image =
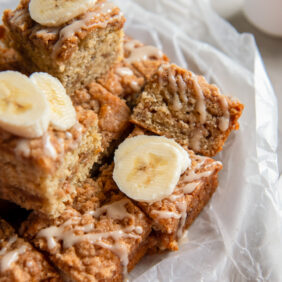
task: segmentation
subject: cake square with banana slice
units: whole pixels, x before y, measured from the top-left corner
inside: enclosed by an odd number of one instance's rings
[[[0,105],[0,198],[14,202],[24,208],[36,210],[52,216],[58,214],[65,208],[65,204],[71,202],[76,193],[74,185],[87,178],[94,163],[98,158],[101,148],[101,137],[99,132],[97,115],[92,111],[84,109],[80,106],[74,107],[68,95],[59,80],[45,73],[34,73],[30,78],[17,72],[8,71],[0,73]]]
[[[0,281],[19,282],[42,281],[51,281],[56,282],[63,281],[59,277],[59,275],[56,271],[48,262],[41,253],[36,250],[32,245],[23,239],[17,236],[17,235],[11,226],[5,221],[0,218]]]
[[[135,124],[159,135],[174,139],[182,145],[187,146],[195,152],[202,155],[209,156],[214,156],[221,150],[225,142],[232,130],[237,130],[239,126],[238,120],[242,113],[244,107],[238,100],[222,95],[219,90],[215,85],[208,84],[204,77],[196,75],[173,64],[164,64],[159,69],[146,86],[138,101],[137,105],[134,109],[131,120]]]
[[[48,1],[36,0],[21,0],[20,4],[14,11],[6,10],[3,16],[3,22],[7,30],[8,42],[12,46],[20,53],[26,62],[27,71],[30,73],[39,71],[48,73],[59,79],[67,90],[67,94],[72,94],[75,89],[79,89],[108,71],[113,64],[118,62],[122,59],[123,51],[122,47],[123,41],[123,27],[125,19],[119,9],[112,3],[102,0],[93,0],[89,1],[81,0],[52,0]]]
[[[133,200],[152,221],[153,232],[151,235],[151,250],[155,252],[167,250],[177,250],[179,241],[182,237],[185,231],[194,221],[208,202],[218,186],[218,173],[222,168],[222,164],[210,158],[197,155],[191,150],[185,149],[189,160],[185,161],[186,165],[180,172],[176,182],[166,191],[166,184],[174,180],[170,173],[176,169],[173,157],[166,154],[170,147],[165,146],[162,152],[161,146],[159,142],[153,138],[152,143],[148,144],[144,137],[152,137],[152,133],[136,127],[127,140],[117,150],[123,150],[123,153],[115,154],[115,162],[103,168],[96,182],[102,182],[106,193],[120,189],[124,193]],[[145,152],[140,148],[144,145],[151,150],[146,160]],[[133,137],[141,137],[138,141],[138,148],[135,148]],[[167,142],[161,138],[160,143]],[[125,184],[121,181],[121,177],[125,180]]]
[[[74,203],[74,208],[68,208],[57,218],[51,219],[39,214],[32,213],[28,220],[21,226],[21,234],[40,250],[44,252],[48,257],[56,266],[67,281],[123,281],[126,277],[127,272],[131,270],[138,261],[143,257],[147,250],[147,239],[151,230],[151,226],[150,222],[141,210],[137,207],[127,198],[120,193],[109,193],[106,195],[100,186],[91,179],[87,179],[84,184],[80,187],[78,195]]]
[[[126,36],[124,37],[124,59],[118,64],[111,68],[109,72],[97,80],[98,82],[115,95],[125,99],[130,105],[134,105],[137,98],[145,84],[158,69],[160,65],[169,61],[166,55],[161,50],[156,47],[148,45],[145,45],[139,41]]]

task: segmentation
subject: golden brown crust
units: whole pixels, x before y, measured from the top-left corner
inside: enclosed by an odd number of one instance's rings
[[[119,193],[106,198],[100,191],[104,189],[89,178],[81,188],[80,192],[74,206],[80,210],[79,212],[69,207],[60,217],[52,220],[34,213],[29,218],[22,226],[21,233],[38,248],[48,254],[49,258],[57,267],[66,279],[72,279],[75,281],[122,281],[124,270],[128,267],[130,271],[134,266],[145,253],[147,249],[146,239],[150,233],[151,227],[150,222],[140,210],[129,200]],[[45,237],[41,237],[39,232],[45,228],[52,226],[59,228],[65,223],[65,235],[52,238],[57,242],[51,248],[48,245]],[[101,208],[121,202],[123,203],[121,208],[115,212],[122,214],[117,216],[106,211],[98,212]],[[94,234],[110,234],[105,236],[101,239],[92,241],[90,239]],[[79,239],[69,246],[67,245],[71,237],[67,236],[83,237],[85,239]],[[116,236],[117,232],[125,235]],[[131,262],[127,264],[126,257]],[[95,211],[99,213],[95,216]],[[123,246],[125,249],[119,249]],[[94,192],[97,188],[98,192]],[[94,215],[90,214],[94,211]]]
[[[152,221],[152,226],[154,230],[154,236],[158,238],[155,242],[157,244],[150,248],[158,250],[178,250],[178,241],[182,235],[183,231],[188,228],[208,202],[217,187],[217,177],[218,173],[222,168],[222,164],[210,158],[195,155],[192,151],[188,150],[189,155],[192,162],[191,166],[181,177],[173,193],[170,197],[154,203],[135,202]],[[101,174],[96,181],[100,182],[104,188],[105,193],[109,193],[111,191],[118,191],[118,188],[113,179],[112,175],[114,167],[114,163],[108,166],[104,166],[101,170]],[[146,134],[149,134],[137,126],[129,137]],[[188,186],[195,183],[196,183],[195,190],[190,193],[183,192]],[[166,217],[167,212],[173,215]],[[164,215],[164,219],[159,215],[163,213]]]
[[[125,63],[130,64],[140,73],[143,75],[146,80],[146,81],[151,79],[151,78],[162,64],[169,62],[169,58],[160,50],[159,51],[155,53],[159,53],[158,55],[154,54],[151,54],[142,59],[141,60],[139,56],[136,57],[139,59],[132,60],[132,57],[133,53],[139,50],[144,47],[152,47],[157,50],[157,48],[152,46],[145,45],[139,41],[137,40],[132,39],[131,37],[125,36],[124,43],[124,58]],[[147,51],[142,53],[146,55]]]
[[[113,151],[128,132],[130,125],[129,120],[131,112],[124,100],[122,100],[118,97],[109,92],[102,86],[92,81],[86,88],[76,91],[72,97],[73,101],[75,105],[81,105],[84,109],[93,111],[97,114],[99,122],[99,127],[102,137],[102,147],[103,151],[100,157],[100,161],[104,161]]]
[[[42,137],[31,139],[22,138],[12,134],[0,128],[0,144],[1,150],[8,152],[20,158],[27,159],[29,163],[38,167],[46,173],[54,173],[58,168],[63,160],[62,157],[69,152],[72,152],[75,147],[79,146],[81,140],[81,136],[85,134],[89,128],[94,127],[94,129],[98,121],[97,115],[93,111],[85,110],[81,107],[77,105],[76,110],[78,123],[67,131],[60,131],[56,130],[51,126],[49,126],[48,130],[44,136]],[[54,156],[46,149],[46,136],[49,136],[49,140],[55,151]],[[25,142],[29,150],[20,150],[18,146],[20,142]]]
[[[158,69],[161,64],[169,61],[165,54],[161,53],[156,56],[146,56],[146,52],[144,51],[145,56],[136,56],[136,59],[131,60],[132,52],[138,52],[142,48],[148,48],[144,44],[125,35],[124,42],[124,57],[123,61],[116,65],[112,67],[108,73],[97,80],[98,82],[113,94],[125,99],[130,106],[134,106],[137,98],[143,88],[145,84]]]
[[[111,68],[110,71],[100,78],[97,81],[109,91],[113,94],[122,98],[128,99],[136,93],[140,93],[141,90],[145,84],[145,79],[131,64],[127,64],[124,60]]]
[[[58,27],[52,28],[48,28],[37,23],[32,20],[29,14],[28,6],[30,1],[28,0],[22,0],[15,11],[8,10],[4,11],[3,18],[4,24],[9,28],[10,32],[19,32],[32,41],[34,46],[48,50],[53,50],[59,39],[59,34],[62,29],[74,22],[83,19],[85,14],[81,15]],[[69,37],[65,37],[61,38],[60,51],[58,51],[56,57],[62,60],[68,60],[76,49],[82,40],[86,38],[88,34],[94,30],[100,29],[103,26],[110,26],[118,30],[122,28],[126,19],[120,15],[120,11],[118,7],[114,7],[110,12],[103,13],[101,5],[106,1],[104,0],[99,0],[95,6],[87,12],[95,12],[92,17],[86,20],[84,27],[73,34]]]
[[[50,215],[54,215],[64,208],[64,202],[72,200],[72,194],[75,194],[74,184],[78,181],[82,181],[89,176],[89,171],[94,163],[97,159],[101,150],[97,115],[92,111],[84,110],[81,106],[76,107],[78,123],[67,131],[59,131],[55,130],[50,126],[47,133],[43,137],[34,139],[27,139],[18,137],[0,129],[0,150],[1,154],[0,159],[0,194],[1,198],[12,201],[25,208],[39,210]]]
[[[1,263],[0,272],[0,282],[23,282],[48,281],[53,282],[58,281],[62,281],[59,277],[58,273],[55,270],[47,261],[42,254],[37,251],[28,243],[16,235],[12,227],[4,221],[5,220],[0,219],[0,265]],[[18,253],[17,258],[10,264],[4,263],[4,258],[8,259],[7,258],[11,252]]]
[[[23,56],[24,64],[29,73],[40,71],[41,72],[46,72],[58,78],[62,83],[70,96],[76,89],[80,89],[107,72],[113,64],[118,63],[122,57],[123,30],[122,30],[125,20],[118,7],[103,0],[99,0],[94,6],[85,13],[58,27],[49,27],[43,26],[33,21],[30,17],[28,9],[29,1],[22,1],[15,11],[8,10],[4,12],[3,21],[8,32],[7,35],[10,45],[18,51]]]
[[[173,138],[183,145],[187,146],[197,153],[207,156],[213,156],[221,150],[225,142],[232,130],[239,128],[238,120],[242,113],[244,106],[238,101],[224,96],[220,94],[219,90],[216,86],[208,84],[204,78],[195,76],[194,74],[175,65],[166,64],[161,66],[159,70],[147,85],[144,91],[141,95],[137,105],[134,109],[131,119],[133,123],[159,135],[164,135],[169,138]]]

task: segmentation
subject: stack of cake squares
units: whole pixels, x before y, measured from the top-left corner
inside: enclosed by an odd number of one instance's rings
[[[0,123],[0,197],[7,206],[0,216],[7,219],[11,202],[28,211],[28,217],[18,224],[0,219],[0,281],[123,281],[138,262],[147,254],[178,250],[180,240],[208,202],[218,186],[218,174],[223,166],[221,162],[211,159],[220,151],[231,132],[239,128],[238,120],[243,110],[243,105],[236,99],[222,95],[217,87],[208,83],[203,77],[174,65],[162,51],[153,46],[147,46],[123,33],[125,19],[120,9],[113,4],[104,0],[92,1],[65,1],[87,3],[86,8],[72,17],[66,12],[65,20],[44,23],[35,20],[31,6],[35,2],[45,2],[41,0],[22,0],[14,11],[4,11],[3,24],[0,28],[0,121],[2,113],[2,95],[1,73],[12,75],[19,73],[31,78],[36,74],[45,73],[59,80],[67,95],[75,112],[76,120],[68,129],[50,123],[41,136],[28,137],[8,129]],[[130,198],[120,190],[113,177],[115,165],[114,154],[119,145],[129,139],[139,136],[163,136],[173,140],[183,147],[191,161],[191,165],[182,173],[171,195],[162,199],[150,202]]]

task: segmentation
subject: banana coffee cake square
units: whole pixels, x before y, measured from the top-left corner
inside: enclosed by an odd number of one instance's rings
[[[14,11],[6,10],[3,16],[3,21],[8,33],[8,38],[9,44],[15,48],[25,59],[29,74],[38,71],[46,72],[58,78],[67,90],[68,94],[72,94],[74,90],[86,85],[91,81],[96,78],[107,72],[110,67],[115,63],[121,60],[123,53],[122,45],[123,43],[123,27],[125,19],[119,9],[114,4],[103,0],[93,1],[87,1],[87,3],[82,5],[77,1],[71,1],[71,5],[66,1],[59,1],[59,6],[56,8],[56,1],[22,0],[19,5]]]
[[[181,68],[173,64],[163,64],[153,76],[140,96],[131,118],[132,123],[157,134],[165,136],[169,138],[173,138],[182,145],[187,146],[196,153],[207,156],[213,156],[221,150],[226,140],[232,131],[239,128],[238,120],[242,113],[244,106],[236,99],[221,94],[218,88],[214,85],[208,84],[204,77],[198,76],[187,70]]]

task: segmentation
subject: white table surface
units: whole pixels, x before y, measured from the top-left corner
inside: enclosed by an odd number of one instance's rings
[[[218,0],[211,0],[213,6],[217,12],[227,20],[241,33],[245,32],[253,34],[263,59],[265,66],[267,72],[278,100],[279,116],[279,150],[280,154],[278,154],[279,162],[280,178],[281,190],[282,188],[282,112],[280,112],[280,108],[282,111],[282,38],[272,37],[260,31],[255,27],[249,23],[244,14],[243,10],[244,0],[230,0],[226,1]]]

